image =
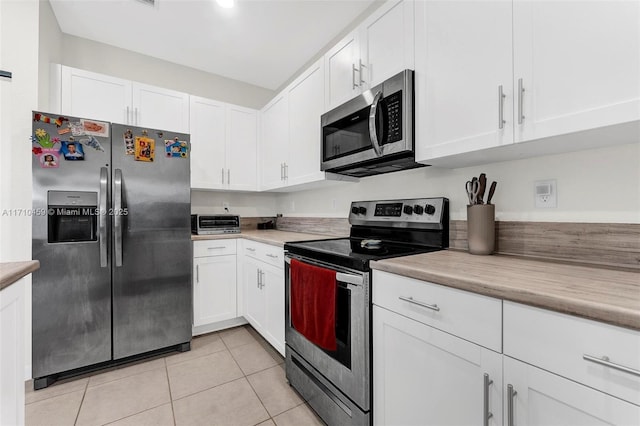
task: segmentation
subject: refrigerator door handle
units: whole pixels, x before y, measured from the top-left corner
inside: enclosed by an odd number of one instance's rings
[[[122,242],[122,173],[121,169],[115,169],[114,180],[114,236],[115,240],[114,244],[115,248],[115,267],[121,267],[123,263]]]
[[[100,181],[99,204],[99,211],[97,212],[99,221],[99,240],[100,262],[100,266],[103,268],[107,267],[108,262],[107,251],[107,195],[108,171],[106,167],[101,167],[100,172]]]

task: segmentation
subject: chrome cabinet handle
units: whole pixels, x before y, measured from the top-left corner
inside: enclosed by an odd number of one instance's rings
[[[284,163],[284,172],[285,170],[284,179],[287,180],[288,180],[288,164],[286,163]]]
[[[254,248],[248,247],[247,246],[246,250],[251,252],[255,252],[256,250]]]
[[[223,249],[226,247],[224,246],[216,246],[214,247],[208,247],[207,250],[212,250]]]
[[[409,297],[399,296],[398,298],[403,301],[404,301],[423,307],[436,311],[440,311],[440,308],[436,305],[438,304],[429,304],[413,299],[413,297]]]
[[[126,118],[125,120],[126,124],[130,124],[130,109],[128,105],[126,108]]]
[[[106,167],[102,167],[100,170],[99,213],[99,241],[100,261],[100,265],[102,268],[107,267],[108,262],[107,243],[107,195],[108,171]]]
[[[224,168],[221,169],[222,184],[226,183],[225,182],[224,172]]]
[[[363,68],[368,68],[362,63],[362,59],[359,59],[359,85],[361,86],[366,82],[363,78]]]
[[[356,89],[358,86],[355,79],[355,74],[357,70],[357,69],[355,64],[352,64],[352,89]]]
[[[138,125],[138,109],[137,107],[134,109],[135,113],[135,124]]]
[[[507,387],[507,426],[514,426],[514,410],[513,403],[514,397],[518,394],[510,383]]]
[[[264,273],[261,269],[260,272],[261,278],[260,283],[260,287],[261,289],[265,286],[264,281]]]
[[[382,97],[382,92],[378,91],[375,96],[371,106],[369,117],[369,125],[370,139],[372,143],[375,152],[378,156],[382,156],[382,150],[379,143],[376,131],[376,119],[377,111],[381,97]],[[382,132],[384,135],[384,128]]]
[[[122,215],[120,214],[122,211],[122,172],[119,168],[115,170],[114,181],[115,191],[114,198],[114,231],[115,243],[114,241],[115,249],[115,267],[121,267],[123,263],[123,257],[122,236],[123,232],[122,227]]]
[[[196,265],[196,282],[199,283],[199,265]]]
[[[503,86],[499,84],[498,89],[498,96],[499,106],[498,110],[499,114],[498,121],[498,127],[499,129],[503,129],[506,122],[504,119],[504,100],[506,96],[503,92]]]
[[[284,163],[281,163],[281,180],[284,180]]]
[[[489,387],[493,384],[493,380],[490,380],[489,376],[486,372],[484,375],[484,380],[483,384],[484,392],[483,407],[484,405],[483,418],[483,426],[489,426],[489,419],[494,416],[489,410]]]
[[[227,184],[231,185],[229,184],[231,183],[230,181],[230,169],[227,169]]]
[[[638,370],[618,364],[610,362],[610,358],[606,356],[598,357],[590,356],[592,355],[583,354],[583,359],[587,361],[593,362],[613,369],[631,374],[640,377],[640,370]]]
[[[266,255],[266,256],[271,258],[276,259],[280,257],[278,255],[274,255],[274,254],[269,253],[267,254]]]
[[[260,288],[260,270],[258,269],[256,270],[257,274],[257,288]]]
[[[524,92],[525,90],[523,86],[523,79],[519,77],[518,82],[518,124],[522,124],[525,117],[524,118],[523,111],[523,102]]]

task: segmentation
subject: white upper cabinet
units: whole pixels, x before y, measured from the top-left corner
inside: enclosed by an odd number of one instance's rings
[[[134,82],[132,85],[133,93],[133,102],[134,120],[131,124],[139,126],[185,133],[189,133],[189,95],[185,93]]]
[[[261,161],[261,189],[266,190],[282,187],[286,184],[285,175],[285,165],[288,146],[289,133],[288,103],[285,91],[277,96],[261,110],[261,127],[259,149]]]
[[[416,3],[416,65],[415,82],[416,104],[416,160],[420,161],[507,144],[513,142],[513,115],[511,18],[512,4],[507,1],[430,1]]]
[[[224,103],[202,98],[191,96],[190,105],[191,151],[190,157],[191,163],[191,187],[205,189],[225,189],[226,157],[226,141],[225,108]]]
[[[325,54],[325,86],[327,105],[327,111],[334,108],[364,91],[405,69],[414,67],[414,1],[406,1],[390,0],[377,10],[356,29]]]
[[[232,190],[253,191],[257,190],[258,175],[257,152],[257,128],[258,112],[255,110],[233,105],[227,105],[227,148],[226,153],[227,175],[227,182],[228,188]]]
[[[257,111],[208,99],[190,96],[191,155],[191,187],[199,189],[220,189],[246,191],[255,191],[257,187]]]
[[[324,74],[323,61],[319,60],[292,84],[287,90],[289,117],[289,136],[287,168],[288,185],[295,185],[324,179],[324,172],[320,171],[321,155],[321,126],[320,117],[324,110]]]
[[[130,124],[130,120],[133,113],[132,92],[132,85],[130,81],[65,66],[57,66],[61,80],[59,85],[60,113],[65,115],[78,116],[118,123]],[[51,105],[52,110],[58,110],[58,105]]]
[[[54,74],[59,74],[60,78],[59,93],[61,114],[88,117],[118,123],[186,133],[189,133],[189,94],[121,79],[109,76],[60,65]]]
[[[522,109],[516,112],[517,118],[523,116],[521,125],[517,126],[515,137],[517,142],[573,132],[631,121],[640,120],[640,1],[526,1],[514,0],[514,89],[517,93],[519,80],[522,80]]]
[[[363,90],[376,85],[405,69],[414,69],[414,42],[415,38],[414,27],[414,1],[402,1],[394,0],[388,2],[375,12],[361,24],[359,34],[360,46],[360,83]]]

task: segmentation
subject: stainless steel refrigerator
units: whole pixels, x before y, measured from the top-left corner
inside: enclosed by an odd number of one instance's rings
[[[169,131],[130,126],[34,111],[32,144],[33,156],[33,259],[40,260],[40,269],[33,274],[32,299],[33,376],[35,389],[47,386],[60,377],[124,361],[163,349],[188,350],[191,337],[192,313],[192,253],[190,225],[190,188],[189,135]]]

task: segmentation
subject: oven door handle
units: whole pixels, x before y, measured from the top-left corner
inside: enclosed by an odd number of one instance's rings
[[[343,282],[355,285],[359,285],[359,286],[363,285],[364,280],[363,276],[349,274],[338,272],[336,274],[336,280],[339,282]]]
[[[376,129],[376,118],[380,100],[382,96],[382,92],[378,91],[375,96],[372,103],[370,111],[369,120],[369,127],[370,139],[372,143],[373,148],[378,157],[382,156],[382,150],[377,136]]]

